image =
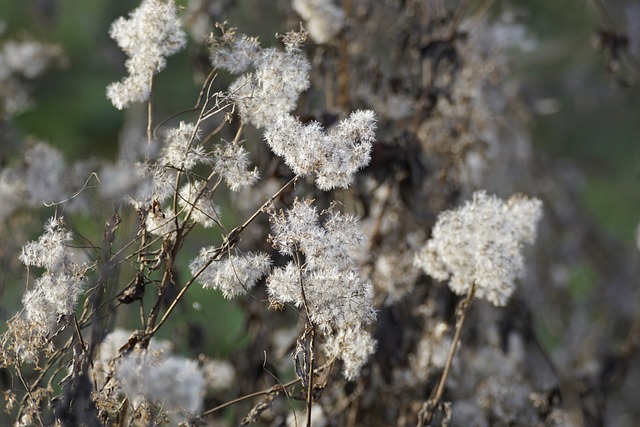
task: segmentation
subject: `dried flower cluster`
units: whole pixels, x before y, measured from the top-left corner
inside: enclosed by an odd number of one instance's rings
[[[59,218],[52,218],[45,224],[45,232],[38,240],[25,245],[19,258],[24,265],[44,268],[44,273],[32,284],[32,288],[25,293],[23,300],[27,319],[37,325],[44,331],[53,332],[58,324],[66,317],[73,315],[77,301],[84,288],[86,267],[76,262],[70,250],[67,246],[72,238],[72,234],[64,228]]]
[[[416,258],[415,263],[437,280],[449,280],[449,286],[454,293],[462,295],[468,293],[474,283],[477,297],[488,300],[497,306],[504,306],[515,289],[515,279],[523,275],[523,257],[521,251],[524,243],[533,243],[536,235],[536,227],[542,213],[540,200],[516,196],[511,198],[506,203],[483,192],[474,193],[473,199],[462,207],[454,210],[441,213],[434,228],[432,237]]]
[[[265,133],[265,138],[274,153],[282,157],[295,173],[301,176],[316,174],[316,184],[319,189],[327,191],[336,188],[347,188],[352,184],[355,173],[369,163],[372,144],[374,140],[376,119],[372,110],[353,112],[349,118],[343,120],[326,134],[319,123],[314,122],[304,125],[295,118],[289,115],[281,116]]]
[[[107,95],[117,109],[124,109],[133,102],[140,102],[148,99],[151,89],[151,77],[166,67],[166,57],[172,55],[184,47],[186,43],[186,35],[182,29],[182,23],[177,14],[176,6],[173,0],[143,0],[140,6],[131,13],[128,19],[121,17],[112,24],[109,34],[129,57],[126,62],[126,67],[129,74],[123,81],[111,84],[107,90]]]
[[[275,268],[267,280],[267,288],[271,302],[278,304],[291,304],[306,309],[310,321],[329,336],[324,350],[330,358],[338,357],[344,361],[344,376],[352,380],[375,349],[375,343],[370,334],[361,328],[375,320],[375,312],[372,303],[372,284],[361,278],[353,256],[362,244],[364,238],[354,217],[342,215],[332,207],[325,212],[326,220],[320,225],[320,217],[309,199],[303,202],[296,200],[290,210],[271,216],[272,232],[270,238],[276,248],[283,254],[295,258],[282,267]]]
[[[307,306],[312,322],[324,330],[341,329],[369,324],[375,317],[371,301],[371,284],[363,281],[358,274],[357,266],[352,255],[362,243],[363,237],[354,217],[342,215],[333,208],[326,212],[327,218],[323,225],[319,224],[320,217],[310,200],[304,202],[296,201],[290,209],[272,217],[272,234],[270,238],[276,248],[283,254],[293,256],[300,254],[304,255],[304,261],[290,261],[286,266],[277,268],[268,279],[267,288],[271,299],[279,303],[292,303],[298,307]]]
[[[232,97],[236,102],[243,120],[260,128],[267,128],[273,125],[279,117],[292,111],[301,92],[309,87],[309,71],[311,66],[300,50],[301,37],[293,37],[285,38],[285,51],[280,51],[274,48],[261,49],[256,39],[236,35],[233,31],[224,33],[222,39],[213,39],[211,59],[212,65],[217,68],[224,68],[233,73],[241,73],[252,67],[256,71],[245,73],[228,87]]]
[[[191,273],[198,278],[205,288],[220,290],[227,299],[235,296],[245,294],[251,290],[261,278],[265,276],[269,271],[271,263],[269,256],[263,253],[249,253],[238,255],[232,255],[220,260],[215,259],[216,248],[210,247],[201,249],[199,256],[192,261],[190,265]]]

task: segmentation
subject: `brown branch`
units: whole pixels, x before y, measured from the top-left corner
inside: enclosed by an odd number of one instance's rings
[[[472,301],[475,291],[475,283],[472,283],[467,295],[458,305],[456,309],[456,328],[441,378],[437,387],[432,393],[432,397],[427,400],[418,414],[418,426],[428,425],[432,420],[434,413],[438,406],[442,397],[447,379],[459,341],[461,332],[466,316],[467,311]]]
[[[150,73],[149,78],[149,95],[147,109],[147,115],[148,113],[147,122],[147,130],[146,134],[147,138],[147,145],[150,145],[151,143],[153,133],[152,132],[152,95],[153,73]],[[148,151],[147,149],[146,160],[148,161]]]
[[[287,388],[300,382],[302,380],[299,378],[288,382],[284,384],[277,384],[268,389],[266,389],[256,392],[245,395],[224,403],[206,411],[201,414],[200,417],[206,416],[230,406],[252,398],[277,392],[282,392]]]

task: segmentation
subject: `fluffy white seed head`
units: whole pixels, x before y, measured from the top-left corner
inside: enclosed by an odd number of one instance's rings
[[[214,170],[218,175],[222,177],[232,191],[238,191],[243,188],[253,185],[259,179],[258,168],[249,169],[249,153],[239,144],[222,142],[214,151]]]
[[[269,296],[272,301],[276,301],[280,303],[292,303],[297,306],[301,306],[303,301],[302,292],[300,285],[301,277],[301,272],[292,260],[283,267],[274,268],[274,269],[267,279],[267,289]]]
[[[369,163],[372,146],[375,136],[376,122],[375,113],[369,110],[353,112],[349,117],[340,121],[338,125],[327,133],[317,121],[303,124],[297,119],[287,114],[279,116],[265,132],[265,139],[275,154],[283,158],[286,164],[297,174],[304,176],[316,174],[316,186],[322,190],[330,190],[336,188],[348,188],[354,180],[355,173]]]
[[[265,132],[264,136],[267,143],[275,154],[282,158],[294,173],[303,176],[312,175],[331,155],[331,146],[321,125],[317,122],[313,121],[303,125],[297,118],[287,114],[282,114],[276,118],[272,124]]]
[[[297,265],[292,261],[284,267],[276,268],[267,280],[267,287],[271,300],[280,303],[291,303],[300,308],[306,303],[312,321],[323,330],[343,329],[349,327],[358,327],[370,323],[375,317],[372,301],[372,284],[361,278],[354,257],[354,252],[361,244],[363,238],[355,218],[343,215],[335,211],[333,207],[324,213],[328,217],[324,225],[320,225],[320,217],[310,200],[301,202],[297,200],[289,210],[271,216],[272,232],[270,239],[276,248],[285,255],[304,254],[305,265]]]
[[[177,15],[177,9],[173,0],[143,0],[139,7],[129,14],[129,20],[122,17],[118,18],[111,26],[109,34],[129,57],[125,64],[129,74],[123,81],[111,84],[107,89],[107,95],[117,109],[127,108],[132,102],[140,102],[148,99],[151,88],[151,78],[166,66],[166,57],[175,53],[182,49],[186,43],[186,35],[182,28],[181,21]]]
[[[121,360],[116,370],[116,377],[120,381],[122,389],[131,402],[135,405],[145,402],[151,402],[157,404],[165,411],[181,413],[195,414],[200,410],[204,393],[205,381],[204,376],[198,367],[197,362],[176,356],[162,357],[152,352],[134,352]]]
[[[296,62],[305,64],[301,61],[289,61],[283,53],[282,55],[273,55],[269,61],[264,61],[264,69],[258,69],[256,73],[242,76],[229,87],[231,94],[238,107],[240,114],[244,121],[252,124],[258,128],[269,128],[279,116],[294,109],[300,92],[308,87],[308,82],[306,74],[308,68],[301,70],[293,70]],[[285,80],[284,76],[273,71],[282,67],[281,73],[294,71]],[[300,77],[300,71],[304,71],[305,75]],[[283,64],[290,65],[285,68]],[[278,64],[272,64],[277,60]]]
[[[85,280],[85,268],[74,261],[73,256],[67,245],[71,238],[71,233],[66,230],[59,219],[53,217],[45,224],[45,232],[37,241],[31,242],[24,246],[19,257],[20,261],[27,266],[44,267],[45,271],[24,295],[23,302],[27,319],[33,322],[45,331],[52,331],[61,316],[69,316],[74,312],[77,301],[84,288]]]
[[[159,161],[160,165],[186,170],[190,170],[197,164],[209,160],[202,146],[197,145],[199,135],[195,125],[196,124],[180,122],[179,126],[168,130],[165,139],[165,146],[162,151]]]
[[[295,42],[287,43],[285,51],[281,51],[274,48],[263,49],[253,53],[253,49],[254,42],[247,40],[240,45],[240,56],[246,58],[241,65],[232,64],[231,69],[249,69],[249,60],[254,70],[239,77],[229,88],[230,93],[236,104],[243,120],[259,128],[267,128],[273,124],[278,117],[293,110],[300,94],[309,87],[309,73],[311,66],[309,62],[301,53]],[[218,65],[223,65],[224,61],[215,60]],[[227,54],[232,55],[234,51],[230,50]],[[298,40],[294,37],[289,37],[290,40]]]
[[[230,298],[247,293],[263,277],[268,274],[271,265],[271,261],[268,255],[264,253],[255,253],[250,252],[240,255],[232,255],[223,259],[211,262],[205,269],[204,266],[211,261],[215,253],[215,248],[210,247],[201,249],[199,255],[190,263],[190,271],[194,276],[204,269],[196,279],[202,284],[204,288],[220,290],[225,298]]]
[[[328,358],[340,358],[343,362],[343,375],[348,380],[354,380],[359,374],[362,367],[373,353],[375,353],[377,343],[370,333],[362,329],[349,327],[329,336],[326,341],[323,349]]]
[[[182,210],[186,212],[191,212],[190,217],[194,222],[201,224],[206,228],[212,227],[218,221],[220,213],[218,206],[214,204],[209,193],[205,188],[207,184],[203,181],[197,181],[195,182],[189,182],[182,187],[179,193],[178,203]]]
[[[216,68],[220,68],[225,69],[234,74],[238,74],[244,72],[251,67],[257,55],[261,48],[257,38],[244,35],[237,35],[235,29],[230,29],[225,31],[221,37],[212,39],[210,62]]]
[[[476,286],[476,296],[488,300],[497,306],[504,306],[515,289],[514,281],[524,274],[522,247],[524,243],[533,243],[536,236],[536,226],[542,215],[542,204],[539,200],[516,196],[506,202],[482,192],[478,192],[463,207],[441,213],[433,230],[432,237],[415,259],[416,266],[422,267],[429,275],[439,280],[449,280],[449,287],[457,294],[466,294],[474,282]]]

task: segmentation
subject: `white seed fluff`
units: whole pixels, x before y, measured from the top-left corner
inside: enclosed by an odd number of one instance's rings
[[[148,99],[151,88],[151,77],[161,71],[166,65],[166,57],[175,53],[182,49],[186,43],[186,35],[182,28],[181,20],[177,15],[177,9],[173,0],[143,0],[139,7],[129,14],[129,20],[121,17],[114,21],[110,29],[110,36],[129,57],[125,64],[129,75],[121,82],[112,83],[107,89],[107,96],[116,108],[121,109],[126,108],[133,102],[141,102]]]
[[[476,287],[476,296],[487,300],[498,306],[504,306],[515,289],[514,280],[522,276],[524,272],[522,249],[523,243],[531,243],[535,240],[537,224],[542,215],[542,203],[536,199],[529,199],[522,196],[514,196],[505,202],[494,196],[490,196],[483,192],[476,192],[471,201],[457,209],[441,213],[434,227],[432,237],[415,259],[415,265],[424,269],[426,273],[439,280],[449,280],[449,287],[458,295],[466,294],[474,282]]]
[[[211,262],[201,273],[197,279],[202,284],[204,288],[220,290],[225,298],[230,298],[247,293],[263,277],[268,274],[271,265],[271,261],[268,255],[264,253],[253,253],[249,252],[241,255],[232,255],[223,259]],[[190,270],[192,275],[196,275],[213,258],[216,249],[212,247],[202,248],[199,254],[190,264]]]
[[[122,386],[123,391],[134,405],[144,402],[152,402],[157,404],[165,410],[183,413],[195,414],[200,410],[204,393],[205,379],[196,362],[181,357],[171,356],[164,358],[157,357],[147,352],[139,353],[135,352],[121,360],[116,370],[116,376]]]
[[[316,185],[319,189],[327,191],[336,188],[348,188],[354,180],[355,173],[369,163],[372,146],[375,137],[376,121],[375,113],[370,110],[361,110],[352,113],[348,118],[341,120],[336,127],[326,133],[319,123],[313,122],[303,124],[297,119],[287,114],[280,115],[265,132],[265,140],[275,154],[283,158],[286,164],[297,174],[304,176],[316,173]]]
[[[84,288],[85,282],[84,267],[75,262],[71,252],[67,245],[71,238],[71,233],[66,230],[59,219],[52,218],[45,224],[45,232],[37,241],[31,242],[24,246],[19,258],[24,265],[29,266],[44,267],[45,271],[25,294],[23,300],[26,315],[29,320],[34,322],[45,331],[52,331],[60,315],[68,316],[74,313],[75,306]]]

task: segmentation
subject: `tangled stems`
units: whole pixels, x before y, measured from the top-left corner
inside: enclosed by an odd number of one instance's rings
[[[180,291],[174,299],[161,319],[155,326],[150,324],[147,330],[149,340],[166,321],[171,313],[185,294],[189,288],[198,278],[206,268],[220,256],[231,249],[238,240],[240,234],[256,219],[258,215],[266,209],[283,191],[297,180],[299,176],[295,176],[283,186],[258,209],[254,213],[254,214],[241,225],[233,229],[227,236],[224,242],[216,252],[216,256],[213,257],[199,269]]]

